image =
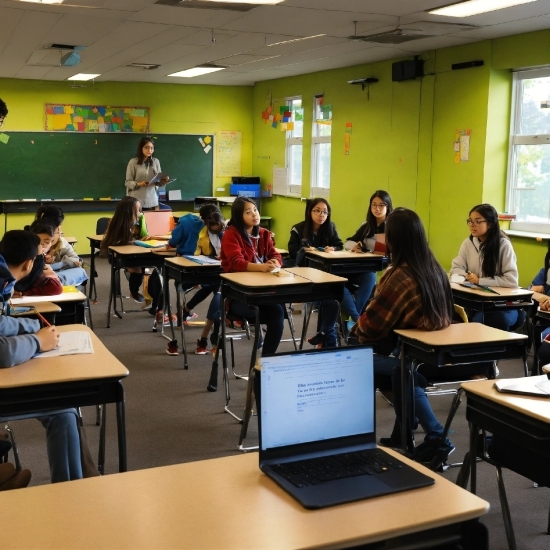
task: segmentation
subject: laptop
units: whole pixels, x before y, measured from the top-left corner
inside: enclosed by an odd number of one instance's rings
[[[258,419],[259,423],[259,468],[306,508],[315,509],[432,485],[434,480],[400,461],[376,446],[375,421],[375,396],[372,348],[360,346],[285,353],[261,358],[260,398]]]

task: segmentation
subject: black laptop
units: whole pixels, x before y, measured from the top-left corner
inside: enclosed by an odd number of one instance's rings
[[[434,480],[400,461],[376,446],[375,423],[375,391],[373,377],[373,348],[363,347],[347,347],[333,349],[286,353],[261,358],[261,395],[259,417],[260,448],[259,453],[260,469],[306,508],[315,509],[432,485]]]

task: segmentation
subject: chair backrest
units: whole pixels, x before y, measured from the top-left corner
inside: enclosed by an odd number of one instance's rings
[[[454,304],[455,319],[457,318],[461,320],[464,324],[469,322],[465,309],[461,306],[460,305]]]
[[[110,222],[111,218],[107,217],[102,217],[104,218],[99,218],[96,224],[96,235],[104,235]]]
[[[145,211],[144,214],[147,226],[148,235],[152,236],[169,234],[173,228],[173,218],[172,211],[162,210]]]

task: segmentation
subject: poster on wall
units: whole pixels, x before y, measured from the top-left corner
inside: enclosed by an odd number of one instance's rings
[[[149,133],[150,111],[148,107],[110,106],[45,103],[45,131],[70,131],[86,133]]]
[[[457,164],[469,161],[470,140],[471,134],[471,129],[465,130],[455,130],[454,151],[455,155],[454,162]]]
[[[242,138],[242,132],[236,131],[218,131],[216,137],[216,177],[230,177],[241,176]]]

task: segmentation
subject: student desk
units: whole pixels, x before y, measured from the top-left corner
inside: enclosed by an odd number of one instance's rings
[[[468,482],[468,473],[471,477],[471,492],[475,494],[477,487],[477,461],[480,433],[481,429],[503,437],[520,446],[525,455],[525,461],[529,462],[530,453],[537,453],[537,463],[543,458],[550,461],[550,399],[518,394],[500,393],[494,387],[494,380],[463,383],[461,386],[467,397],[466,417],[469,423],[470,433],[470,448],[465,458],[456,483],[465,488]],[[515,538],[510,514],[505,497],[500,496],[506,533],[510,547],[515,547]],[[535,382],[531,376],[513,381],[526,387],[533,386]],[[502,480],[499,476],[499,494],[504,487]],[[509,467],[506,463],[502,467]]]
[[[407,388],[407,359],[413,359],[441,367],[447,365],[472,363],[482,361],[490,361],[522,357],[525,359],[525,342],[527,336],[500,330],[478,323],[451,324],[447,329],[436,331],[428,331],[417,329],[399,329],[394,331],[401,338],[401,376],[402,406],[401,439],[403,448],[406,448],[406,437],[407,415],[406,398],[408,390],[412,389],[412,376],[410,388]]]
[[[45,316],[51,324],[55,324],[55,315],[60,312],[62,308],[58,305],[48,301],[44,302],[29,303],[24,306],[19,307],[28,307],[33,308],[27,311],[10,313],[11,316],[16,317],[34,317],[38,318],[37,312]]]
[[[95,279],[97,276],[95,268],[95,250],[100,248],[104,235],[88,235],[87,238],[90,242],[90,283],[89,294],[88,296],[91,301],[92,297],[92,293],[95,293],[94,300],[98,301],[97,300],[97,292],[96,288]]]
[[[111,280],[109,300],[107,314],[107,328],[110,328],[111,303],[113,307],[114,314],[120,319],[123,318],[116,308],[117,282],[117,276],[121,269],[131,267],[152,267],[162,271],[164,265],[164,261],[167,256],[175,256],[177,250],[157,250],[134,245],[121,245],[119,246],[109,246],[109,251],[111,254]],[[121,307],[123,313],[124,311],[121,296]],[[118,282],[120,285],[120,277],[118,277]]]
[[[222,282],[221,289],[221,341],[212,368],[208,389],[213,392],[217,387],[217,358],[220,348],[222,352],[222,361],[226,393],[226,405],[224,410],[240,421],[242,420],[228,409],[229,400],[228,367],[225,346],[226,323],[225,300],[237,300],[251,307],[255,312],[255,337],[250,362],[246,401],[239,446],[242,451],[242,443],[246,435],[248,422],[252,409],[252,397],[253,371],[256,359],[260,333],[259,312],[259,306],[301,301],[341,300],[346,279],[311,268],[298,268],[283,270],[293,272],[293,277],[279,277],[269,272],[249,272],[227,273],[221,275]]]
[[[165,258],[163,289],[173,340],[175,336],[171,313],[169,280],[173,279],[177,285],[182,285],[184,289],[193,287],[199,284],[212,284],[219,283],[222,270],[221,265],[205,264],[201,264],[183,257]],[[184,369],[188,370],[188,357],[185,344],[185,340],[184,319],[181,319],[181,330],[182,346],[184,358]],[[177,308],[178,314],[181,314],[181,308],[179,291],[177,293]]]
[[[5,550],[36,548],[74,550],[86,548],[101,548],[105,550],[140,549],[175,550],[179,549],[242,550],[250,549],[345,548],[371,544],[377,549],[421,548],[423,541],[455,542],[459,535],[480,526],[478,519],[489,511],[489,503],[437,475],[435,485],[424,488],[313,511],[303,508],[259,470],[257,454],[248,454],[128,472],[70,482],[3,492],[3,520],[10,530],[2,545]],[[418,464],[397,455],[400,460],[433,477],[432,473]],[[478,546],[469,545],[464,548],[480,550],[488,548],[480,540]]]
[[[125,420],[124,391],[121,382],[129,373],[125,366],[112,355],[90,328],[83,325],[66,325],[58,328],[59,332],[85,331],[90,333],[94,350],[93,354],[70,355],[47,358],[37,358],[8,369],[0,369],[0,414],[1,418],[21,416],[40,416],[45,411],[111,403],[116,403],[119,455],[119,471],[123,472],[127,470]],[[100,468],[104,462],[105,426],[103,422],[101,430],[100,455]],[[104,407],[103,419],[106,412]]]
[[[26,296],[19,298],[12,298],[11,305],[35,305],[41,303],[46,303],[50,302],[59,306],[61,310],[59,313],[60,316],[72,316],[71,323],[76,323],[80,322],[85,323],[85,315],[84,313],[87,301],[87,296],[80,291],[75,292],[66,292],[58,295],[38,296]],[[67,324],[65,321],[60,324]]]
[[[454,302],[462,307],[480,311],[482,314],[487,311],[496,310],[518,309],[533,306],[532,298],[533,292],[521,288],[489,287],[497,293],[486,291],[480,288],[471,288],[465,287],[457,283],[451,283],[451,288]]]
[[[336,251],[327,253],[315,250],[305,252],[308,266],[333,274],[343,276],[370,271],[381,271],[384,267],[387,260],[386,256],[370,253],[354,253],[346,251]]]

